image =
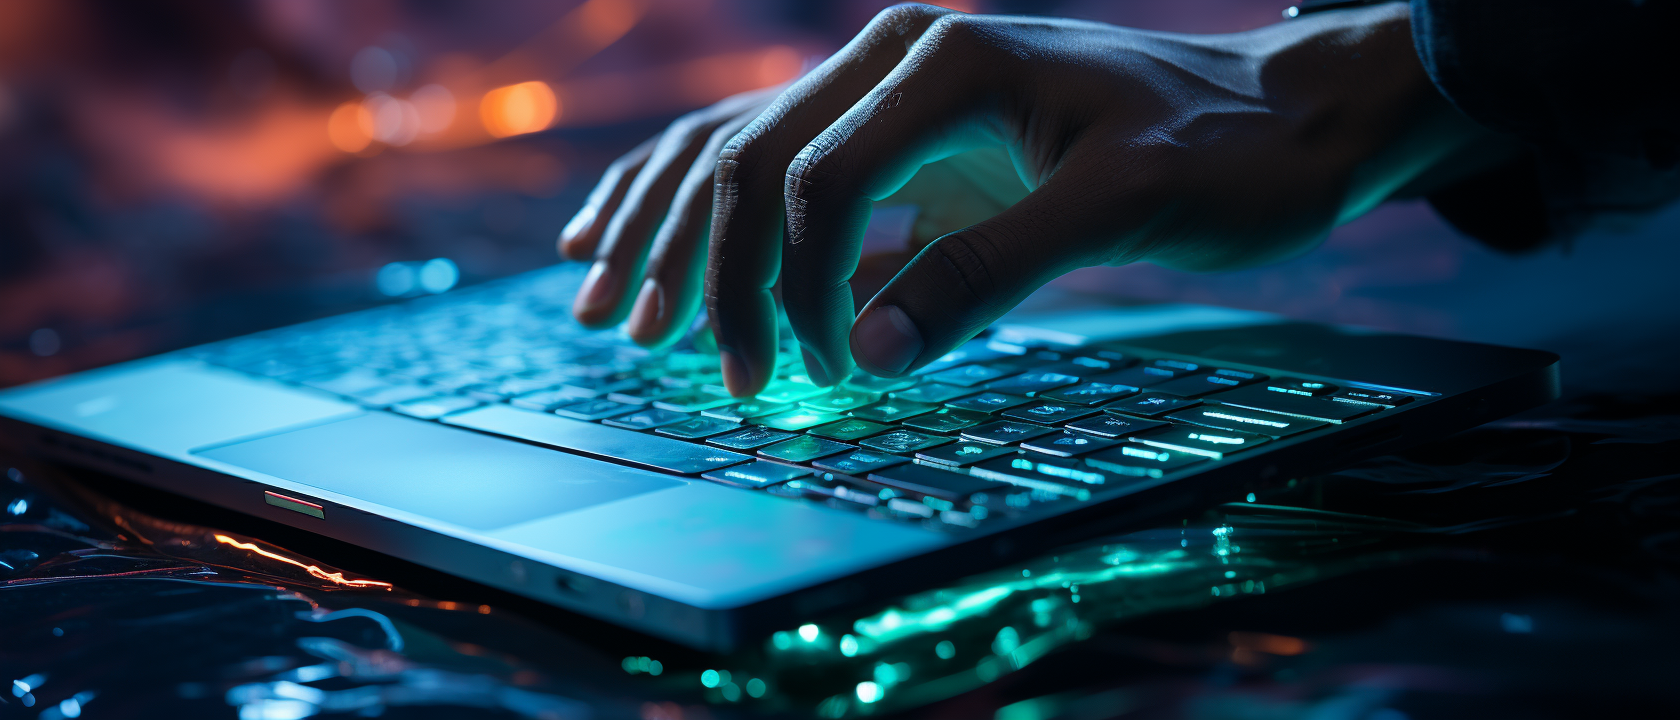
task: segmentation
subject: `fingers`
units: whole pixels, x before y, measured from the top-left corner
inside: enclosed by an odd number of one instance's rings
[[[634,341],[648,347],[663,347],[680,338],[687,329],[698,311],[702,292],[704,242],[711,220],[713,184],[717,158],[725,144],[758,115],[754,112],[739,116],[715,129],[684,177],[667,214],[656,235],[648,258],[646,275],[627,321],[626,330]]]
[[[855,307],[848,282],[857,267],[862,235],[870,214],[871,202],[896,193],[924,164],[996,141],[990,133],[993,108],[988,100],[997,69],[978,74],[967,70],[985,50],[966,46],[957,27],[972,22],[954,15],[939,22],[899,67],[795,157],[786,174],[787,241],[784,248],[782,291],[790,324],[804,351],[808,373],[815,381],[823,378],[838,381],[851,372],[853,362],[849,337]]]
[[[746,114],[753,117],[775,87],[734,97],[678,119],[658,138],[603,230],[596,253],[596,262],[582,284],[574,305],[574,315],[583,325],[599,327],[618,323],[626,314],[628,296],[640,287],[642,270],[654,233],[671,206],[675,203],[684,178],[701,156],[704,146],[718,126]]]
[[[774,371],[777,340],[776,304],[771,291],[779,274],[784,217],[782,190],[784,173],[798,151],[867,93],[903,59],[909,48],[936,19],[951,12],[927,6],[899,6],[884,12],[840,52],[784,93],[773,106],[724,146],[717,166],[705,297],[722,359],[726,385],[735,396],[756,393],[764,386]]]
[[[573,310],[575,317],[586,326],[598,327],[615,324],[623,318],[625,296],[639,278],[652,234],[668,208],[685,172],[699,154],[702,138],[698,121],[687,120],[679,122],[661,136],[650,156],[627,190],[620,206],[608,223],[596,253],[596,261],[580,288]]]
[[[943,237],[923,249],[859,314],[849,336],[850,349],[860,367],[877,375],[898,377],[966,342],[1046,282],[1077,267],[1139,259],[1143,246],[1139,229],[1154,209],[1143,193],[1118,192],[1108,169],[1100,171],[1069,161],[1040,188],[995,217]]]
[[[561,232],[558,243],[560,255],[569,260],[583,260],[593,257],[608,221],[620,205],[632,182],[655,148],[658,138],[651,138],[612,163],[589,195],[583,206]]]

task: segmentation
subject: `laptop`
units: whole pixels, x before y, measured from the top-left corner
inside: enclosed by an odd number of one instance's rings
[[[833,389],[816,387],[803,375],[796,345],[784,347],[776,377],[761,395],[742,401],[724,393],[716,355],[691,344],[652,354],[609,332],[584,331],[566,312],[582,272],[565,264],[448,293],[256,334],[0,391],[0,428],[46,457],[308,531],[703,650],[724,651],[823,613],[880,601],[1090,537],[1245,499],[1269,486],[1456,432],[1547,402],[1558,395],[1558,358],[1550,353],[1286,321],[1274,316],[1194,306],[1043,309],[1011,315],[951,353],[902,380],[855,375]]]

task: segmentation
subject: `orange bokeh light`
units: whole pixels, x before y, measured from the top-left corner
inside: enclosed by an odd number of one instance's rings
[[[328,136],[334,147],[348,153],[357,153],[367,148],[372,139],[371,134],[373,119],[361,102],[351,101],[342,104],[333,111],[328,120]]]
[[[545,82],[531,81],[494,89],[485,95],[480,106],[480,115],[485,128],[494,137],[505,137],[534,132],[548,128],[560,114],[561,107],[552,89]]]

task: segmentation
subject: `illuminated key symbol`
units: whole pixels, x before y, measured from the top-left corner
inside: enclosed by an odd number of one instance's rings
[[[1052,415],[1063,411],[1066,409],[1058,406],[1049,406],[1041,406],[1030,409],[1029,412],[1042,415]]]
[[[1013,427],[1005,427],[998,429],[1004,433],[1023,434],[1027,431],[1024,429]]]
[[[980,454],[984,452],[983,448],[973,446],[969,445],[965,445],[962,449],[958,451],[957,455],[967,455]]]
[[[1163,404],[1167,402],[1164,398],[1150,398],[1141,402],[1140,404],[1147,405],[1156,405]]]
[[[1081,438],[1068,438],[1064,437],[1056,441],[1055,444],[1064,445],[1081,445],[1088,444],[1088,440]]]

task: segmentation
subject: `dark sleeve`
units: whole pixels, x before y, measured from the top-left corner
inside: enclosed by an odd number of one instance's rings
[[[1529,151],[1519,159],[1430,196],[1436,209],[1457,228],[1500,249],[1523,250],[1567,239],[1597,222],[1646,214],[1680,195],[1680,0],[1411,0],[1413,34],[1422,62],[1437,87],[1465,114],[1488,128],[1520,138]]]

